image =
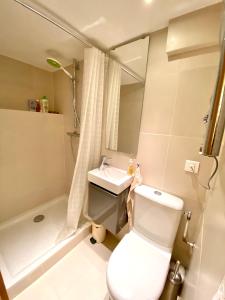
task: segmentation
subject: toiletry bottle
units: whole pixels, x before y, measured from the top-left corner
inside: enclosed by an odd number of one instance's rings
[[[130,159],[129,162],[127,172],[128,175],[133,176],[135,172],[134,160],[132,159]]]
[[[48,100],[46,96],[42,96],[44,97],[40,100],[41,104],[41,112],[48,113],[48,107],[49,109]]]
[[[29,99],[28,102],[28,107],[29,111],[31,111],[35,112],[36,110],[37,103],[36,100],[32,99]]]
[[[37,98],[36,103],[36,112],[40,112],[41,110],[41,105],[39,100]]]

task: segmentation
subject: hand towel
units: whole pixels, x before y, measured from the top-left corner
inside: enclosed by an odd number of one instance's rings
[[[131,184],[130,189],[127,200],[127,207],[128,219],[129,229],[131,229],[133,225],[133,216],[134,198],[134,190],[139,184],[140,186],[142,182],[142,178],[140,170],[140,166],[138,163],[137,166],[132,183]]]

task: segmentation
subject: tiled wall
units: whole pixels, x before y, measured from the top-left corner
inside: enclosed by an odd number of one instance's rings
[[[205,190],[197,183],[206,184],[210,174],[212,165],[211,159],[202,157],[198,153],[200,145],[203,139],[204,126],[201,120],[208,110],[210,100],[213,90],[216,76],[219,57],[219,53],[217,52],[190,57],[169,62],[166,52],[167,29],[165,29],[151,34],[149,56],[142,119],[139,141],[137,159],[141,164],[141,170],[145,184],[158,188],[180,197],[185,201],[185,209],[192,210],[193,214],[190,230],[190,238],[194,239],[197,234],[199,221],[205,202]],[[181,223],[174,250],[174,258],[181,259],[182,263],[187,266],[191,257],[189,250],[186,245],[182,242],[182,236],[184,220]],[[112,157],[112,164],[118,167],[126,169],[128,164],[129,156],[125,154],[106,150],[103,148],[103,153]],[[200,172],[198,176],[191,175],[184,171],[184,165],[186,159],[201,161]]]
[[[0,222],[17,215],[54,198],[65,193],[65,158],[63,132],[64,125],[62,115],[48,114],[11,110],[0,109]]]
[[[29,99],[39,99],[44,96],[44,95],[48,97],[50,110],[54,109],[53,82],[53,77],[52,73],[46,71],[33,66],[5,56],[0,55],[0,87],[0,108],[8,109],[23,110],[28,110],[27,101]]]
[[[69,191],[74,169],[79,141],[77,137],[70,138],[66,133],[74,130],[73,123],[72,94],[72,81],[61,71],[51,73],[0,55],[1,68],[0,73],[0,82],[3,88],[0,91],[0,108],[10,108],[16,110],[1,110],[1,114],[2,120],[0,120],[1,129],[9,133],[12,131],[14,136],[18,132],[18,137],[11,142],[4,140],[3,131],[0,142],[5,143],[5,148],[0,148],[2,149],[0,173],[0,179],[4,178],[0,183],[0,193],[1,197],[0,206],[0,221],[3,221],[39,204],[61,194]],[[39,98],[44,95],[47,95],[50,101],[50,109],[54,109],[65,116],[47,115],[18,111],[19,110],[27,110],[27,99],[32,98]],[[80,70],[76,71],[77,87],[76,92],[77,100],[78,114],[80,115],[82,80],[82,64],[80,64]],[[13,147],[20,154],[24,148],[24,152],[20,158],[16,157],[18,164],[13,158],[10,162],[9,150],[7,147]],[[41,167],[44,175],[48,174],[48,179],[39,176]],[[34,174],[28,179],[28,161],[30,164],[29,171]],[[45,167],[41,162],[49,159],[48,163],[46,163],[47,173],[45,171]],[[24,155],[30,148],[32,152],[28,156]],[[14,194],[12,195],[10,186],[13,184]],[[13,170],[13,161],[16,165],[15,172]],[[72,154],[71,141],[73,146],[74,158]],[[11,179],[17,177],[14,184]],[[10,185],[4,185],[7,179]],[[72,73],[72,66],[67,69]],[[7,114],[9,121],[4,119]],[[22,126],[25,132],[22,134]],[[30,147],[26,142],[31,143]],[[57,156],[61,153],[60,157]]]
[[[144,183],[150,185],[181,197],[185,203],[185,209],[192,210],[193,214],[192,227],[192,234],[193,236],[204,204],[205,195],[205,191],[198,183],[206,184],[208,178],[211,170],[211,158],[204,158],[198,154],[199,148],[202,141],[203,130],[202,119],[209,107],[210,98],[212,94],[215,81],[219,55],[217,52],[208,54],[204,54],[192,57],[169,62],[166,52],[167,29],[151,34],[148,71],[147,73],[145,93],[141,127],[137,159],[141,164],[142,174],[144,179]],[[181,240],[182,225],[177,240],[174,255],[187,265],[189,257],[187,248]],[[185,159],[196,160],[201,162],[200,172],[198,177],[185,173],[184,168]]]
[[[212,190],[207,193],[207,203],[203,218],[201,223],[199,236],[196,240],[196,247],[193,253],[193,258],[190,265],[183,291],[182,299],[187,300],[197,300],[202,299],[207,300],[211,300],[217,291],[220,284],[225,275],[225,260],[224,256],[225,242],[224,227],[225,229],[225,189],[224,185],[225,179],[225,143],[221,149],[219,160],[219,166],[216,178],[215,179],[215,184],[212,184]],[[225,141],[225,135],[224,137],[224,143]]]

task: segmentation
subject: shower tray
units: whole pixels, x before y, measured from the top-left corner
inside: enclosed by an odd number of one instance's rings
[[[0,266],[7,290],[11,298],[15,297],[18,294],[54,264],[58,260],[73,248],[73,247],[87,236],[90,230],[90,223],[84,220],[75,234],[58,243],[57,240],[66,220],[67,204],[68,195],[63,195],[25,213],[0,224]],[[36,217],[42,219],[40,222],[33,222]],[[40,218],[40,215],[45,216]]]

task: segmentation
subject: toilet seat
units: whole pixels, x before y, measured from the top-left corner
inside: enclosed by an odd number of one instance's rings
[[[171,253],[169,250],[165,250],[159,247],[151,241],[147,241],[136,232],[132,231],[124,237],[113,252],[109,260],[107,271],[107,283],[109,292],[113,300],[154,300],[159,299],[163,289],[169,268]]]

